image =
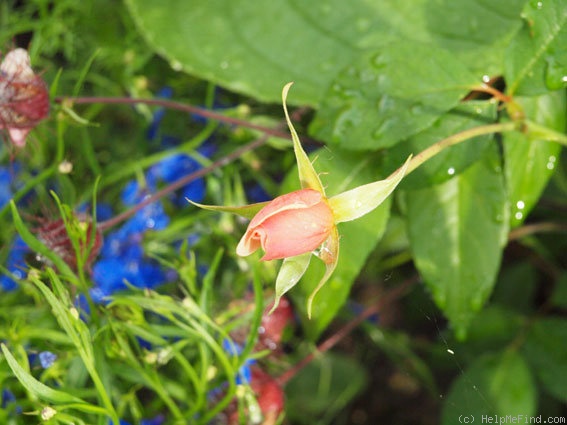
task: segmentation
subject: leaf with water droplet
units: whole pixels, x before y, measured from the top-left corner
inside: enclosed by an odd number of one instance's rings
[[[504,75],[510,94],[523,95],[535,95],[565,87],[562,77],[567,76],[567,26],[567,11],[564,0],[547,0],[543,1],[532,1],[525,5],[522,15],[524,21],[523,26],[513,39],[505,53],[504,58],[505,71]]]
[[[429,128],[390,148],[384,155],[386,170],[393,171],[410,153],[417,154],[435,143],[450,135],[496,120],[497,114],[497,103],[482,101],[469,101],[461,104],[441,117]],[[447,148],[423,164],[404,178],[400,184],[400,189],[419,189],[442,183],[452,178],[465,170],[482,157],[484,152],[493,139],[493,135],[484,135],[454,146]]]
[[[519,132],[503,134],[504,161],[508,186],[508,197],[511,207],[510,226],[516,227],[522,224],[540,197],[555,169],[553,160],[558,156],[562,145],[541,140],[534,140]],[[514,99],[534,121],[556,131],[563,132],[567,125],[567,119],[565,112],[567,101],[563,92],[557,91],[542,96],[525,98],[518,97]],[[516,211],[518,201],[524,202],[521,211]]]
[[[310,128],[311,132],[321,139],[335,143],[347,149],[376,149],[391,146],[431,126],[438,118],[457,105],[461,99],[479,79],[448,52],[435,46],[411,41],[400,41],[381,47],[379,51],[372,51],[364,54],[347,69],[339,75],[323,100],[320,108]],[[353,72],[352,68],[357,68],[360,72]],[[342,88],[338,93],[336,87]]]

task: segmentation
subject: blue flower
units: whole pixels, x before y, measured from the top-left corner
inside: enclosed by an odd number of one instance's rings
[[[252,378],[251,366],[255,363],[255,359],[247,359],[244,364],[240,367],[239,371],[235,381],[237,385],[245,384],[249,384]],[[237,344],[225,338],[222,342],[222,346],[225,351],[229,354],[233,356],[237,356],[241,354],[242,348]]]
[[[26,271],[27,267],[25,261],[26,254],[30,251],[28,247],[18,234],[14,240],[10,249],[6,264],[7,269],[15,278],[20,279],[24,278],[26,275]],[[0,289],[7,291],[15,290],[18,286],[17,282],[11,275],[2,275],[0,278]]]
[[[181,178],[197,171],[202,168],[201,164],[193,158],[185,154],[174,154],[153,165],[148,172],[149,179],[157,179],[167,183],[173,183]],[[183,187],[174,200],[174,203],[179,206],[186,206],[185,198],[189,198],[197,202],[201,202],[205,196],[205,184],[203,178],[197,178]]]
[[[166,111],[164,108],[160,107],[154,112],[152,121],[149,126],[147,132],[147,140],[154,140],[158,135],[160,126]],[[170,99],[173,95],[173,90],[170,86],[166,86],[160,89],[156,95],[157,98]]]
[[[46,369],[52,366],[55,361],[56,361],[57,357],[57,355],[49,351],[43,351],[39,353],[39,360],[42,367],[42,368]]]

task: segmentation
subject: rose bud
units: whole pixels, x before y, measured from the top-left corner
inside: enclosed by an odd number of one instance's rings
[[[46,85],[40,76],[35,75],[31,67],[29,54],[25,49],[17,48],[8,53],[0,65],[0,127],[7,130],[14,145],[18,147],[24,147],[27,135],[39,122],[47,117],[49,112],[49,98]]]
[[[287,94],[292,83],[288,83],[281,92],[285,116],[291,134],[298,167],[299,181],[303,189],[280,196],[267,203],[260,203],[236,207],[205,205],[192,202],[196,206],[210,210],[234,213],[252,219],[235,252],[241,256],[248,256],[262,246],[265,254],[260,260],[284,259],[275,283],[275,300],[271,312],[276,309],[282,296],[295,286],[307,270],[312,256],[318,257],[325,265],[325,273],[307,300],[307,316],[311,317],[312,304],[315,296],[330,278],[338,264],[339,254],[339,233],[336,224],[355,220],[369,213],[383,203],[401,181],[409,167],[411,155],[403,165],[385,179],[362,185],[328,198],[322,183],[311,161],[303,149],[292,123],[286,105]]]
[[[326,200],[320,192],[312,189],[302,189],[276,198],[259,211],[249,224],[246,232],[240,241],[236,249],[237,255],[246,256],[254,252],[261,246],[265,253],[261,260],[270,260],[290,257],[313,251],[323,243],[329,236],[334,226],[334,216]]]

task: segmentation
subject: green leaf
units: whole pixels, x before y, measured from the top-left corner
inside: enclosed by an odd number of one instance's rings
[[[523,26],[507,49],[505,56],[505,76],[509,94],[524,95],[542,94],[550,90],[555,90],[567,87],[567,47],[567,9],[563,0],[532,0],[527,2],[522,14],[524,20]]]
[[[521,132],[503,133],[505,166],[508,189],[508,196],[511,210],[510,219],[511,227],[515,227],[523,223],[528,214],[537,202],[555,169],[560,156],[561,145],[543,140],[533,140]],[[538,123],[559,132],[563,133],[567,125],[567,119],[565,112],[567,101],[564,91],[560,91],[541,96],[526,98],[515,98],[516,102],[523,108],[526,115]]]
[[[459,337],[464,337],[468,325],[475,313],[479,311],[492,291],[499,268],[502,250],[508,230],[507,207],[501,168],[494,145],[484,158],[460,175],[443,184],[426,189],[407,192],[407,216],[410,240],[416,266],[433,296],[434,301],[451,322]]]
[[[484,0],[436,0],[426,2],[423,13],[427,31],[437,45],[450,51],[473,71],[479,75],[496,76],[502,74],[504,52],[511,40],[522,24],[520,13],[527,0],[488,1]]]
[[[17,361],[9,350],[6,345],[2,343],[0,346],[8,364],[19,381],[30,393],[45,401],[56,404],[69,403],[75,403],[86,404],[86,402],[72,395],[62,391],[52,389],[36,379],[23,368]]]
[[[474,417],[480,424],[480,418],[484,415],[494,417],[495,415],[503,417],[510,415],[516,417],[521,415],[525,418],[534,415],[536,411],[536,389],[529,369],[523,357],[515,351],[509,350],[499,354],[486,355],[477,359],[455,380],[443,405],[441,425],[452,425],[462,423],[462,417]],[[499,423],[496,419],[493,423]]]
[[[402,40],[363,55],[336,78],[328,91],[312,124],[310,130],[316,137],[337,144],[346,149],[359,150],[389,147],[431,126],[438,118],[458,104],[460,100],[478,80],[470,71],[451,54],[432,45]]]
[[[567,377],[567,347],[564,342],[567,341],[567,320],[560,318],[548,318],[535,321],[529,331],[524,348],[527,358],[535,372],[536,375],[548,392],[563,402],[567,402],[567,381],[558,377]]]
[[[336,418],[338,412],[346,406],[366,385],[366,372],[360,364],[348,358],[327,353],[309,364],[286,385],[286,416],[294,423],[301,424],[330,423],[331,418]]]
[[[153,48],[167,59],[174,69],[185,71],[233,90],[266,101],[278,101],[282,86],[291,80],[298,83],[294,99],[302,103],[315,104],[336,72],[354,58],[357,52],[350,39],[356,39],[359,34],[355,32],[344,39],[335,35],[332,29],[347,23],[344,16],[336,11],[333,4],[324,5],[295,3],[280,0],[265,2],[253,2],[242,0],[209,0],[205,2],[192,0],[127,0],[126,4],[144,36]],[[364,7],[362,1],[354,8],[362,14]],[[326,9],[326,13],[320,13],[322,8]]]
[[[313,253],[307,253],[297,256],[285,258],[278,273],[275,286],[275,300],[270,313],[273,312],[278,305],[281,297],[285,294],[297,284],[306,271]]]
[[[493,122],[496,118],[497,108],[496,103],[483,101],[469,101],[459,105],[454,109],[440,117],[431,127],[390,148],[384,153],[386,170],[394,170],[410,154],[416,155],[432,145],[449,136],[471,128]],[[493,140],[493,135],[482,135],[474,138],[464,143],[460,143],[443,150],[420,166],[404,178],[400,184],[400,189],[419,189],[442,183],[452,178],[465,170],[472,164],[482,157],[488,145]]]
[[[295,300],[295,304],[308,338],[315,340],[335,316],[347,300],[352,285],[365,264],[367,258],[381,238],[389,217],[391,198],[387,198],[378,208],[360,219],[338,225],[340,240],[340,254],[336,269],[326,284],[317,294],[313,303],[312,317],[309,321],[306,307],[308,299],[315,289],[325,273],[325,267],[322,261],[312,261],[300,282],[289,294]],[[354,154],[334,148],[320,150],[311,155],[320,174],[330,196],[363,184],[377,180],[377,158],[367,155]],[[282,193],[297,189],[296,170],[291,170],[283,186]]]
[[[551,299],[552,305],[560,307],[567,310],[567,273],[564,272],[556,281],[554,290]]]

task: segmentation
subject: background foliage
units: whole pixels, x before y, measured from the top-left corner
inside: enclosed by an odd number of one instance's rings
[[[567,185],[565,154],[567,63],[567,5],[564,0],[472,0],[336,1],[148,0],[36,1],[0,4],[0,40],[6,51],[14,44],[29,47],[33,65],[50,86],[53,104],[51,119],[37,128],[23,151],[12,153],[7,139],[1,155],[6,187],[0,215],[1,256],[6,279],[0,299],[0,333],[4,356],[0,358],[0,386],[4,391],[0,421],[37,423],[38,416],[18,414],[53,407],[59,412],[47,423],[103,423],[120,418],[136,423],[155,417],[166,423],[222,421],[233,398],[253,421],[254,392],[237,377],[252,356],[269,376],[281,378],[328,336],[340,335],[340,324],[359,315],[366,305],[379,305],[380,317],[362,323],[343,345],[297,372],[287,384],[286,419],[289,423],[456,423],[458,415],[565,415],[567,360],[567,292],[565,220]],[[485,134],[446,149],[411,173],[389,201],[360,221],[341,224],[341,257],[336,273],[316,299],[312,320],[306,320],[305,304],[322,271],[315,262],[291,295],[298,321],[285,336],[286,352],[254,351],[262,311],[269,302],[278,265],[237,258],[233,250],[246,224],[237,219],[196,210],[183,202],[183,196],[202,197],[209,204],[239,204],[268,199],[297,187],[290,144],[274,131],[262,146],[241,156],[234,164],[213,170],[196,186],[186,187],[105,230],[105,241],[99,258],[89,267],[88,252],[77,272],[65,265],[41,237],[42,222],[63,216],[72,225],[75,211],[87,203],[100,223],[139,203],[144,197],[263,135],[251,125],[282,128],[281,87],[295,80],[288,102],[298,107],[294,118],[330,196],[388,175],[409,155],[418,153],[451,135],[484,125],[528,120],[524,131]],[[148,106],[68,105],[54,102],[57,96],[171,97],[251,124],[237,127]],[[43,260],[30,253],[13,269],[16,232]],[[45,369],[30,354],[56,352],[57,360]],[[483,83],[504,93],[499,98],[478,90]],[[241,347],[239,355],[222,343],[230,338]],[[74,166],[70,174],[59,171],[64,159]],[[106,217],[93,206],[93,200],[111,210]],[[408,294],[388,296],[402,286]],[[19,204],[11,210],[7,200],[13,197]]]

